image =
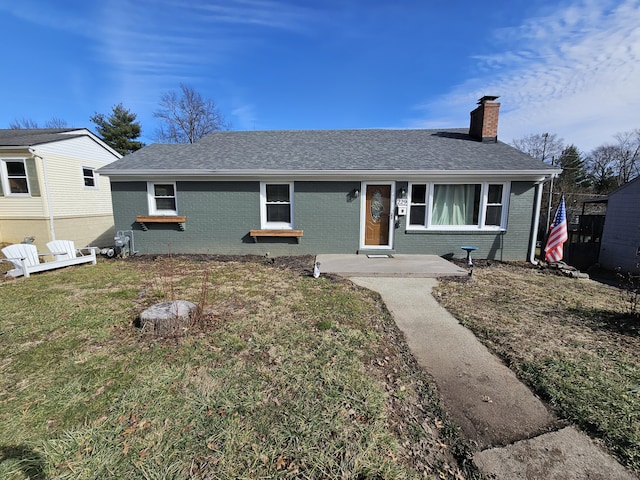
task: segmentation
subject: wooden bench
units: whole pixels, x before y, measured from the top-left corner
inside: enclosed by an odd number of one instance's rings
[[[250,230],[250,235],[257,244],[258,237],[265,237],[296,238],[298,239],[303,236],[303,230],[281,229],[258,229],[254,230]]]
[[[147,223],[176,223],[181,231],[184,231],[185,229],[186,216],[165,215],[163,216],[136,216],[136,220],[141,226],[144,232],[148,230]]]

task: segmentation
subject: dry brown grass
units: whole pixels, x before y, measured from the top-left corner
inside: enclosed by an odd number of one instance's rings
[[[72,267],[0,283],[0,302],[11,315],[0,320],[0,350],[9,352],[0,367],[0,478],[15,480],[30,478],[202,478],[315,478],[356,479],[479,478],[465,455],[465,448],[441,408],[432,381],[420,370],[379,296],[338,277],[311,278],[311,262],[296,259],[268,262],[264,260],[148,257],[128,260],[100,260],[97,266]],[[208,271],[207,298],[201,321],[177,335],[148,335],[133,327],[135,317],[148,306],[173,297],[198,302],[202,297],[204,273]]]
[[[542,397],[555,407],[560,415],[577,424],[593,436],[603,439],[613,453],[624,463],[638,472],[640,465],[640,320],[629,315],[620,289],[592,280],[568,278],[524,264],[496,264],[476,269],[472,278],[466,281],[443,280],[434,292],[440,302],[491,349],[504,359],[507,364]]]

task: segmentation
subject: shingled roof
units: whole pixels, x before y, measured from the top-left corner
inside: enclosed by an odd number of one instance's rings
[[[71,128],[73,129],[66,128],[64,129],[0,129],[0,146],[5,146],[26,147],[63,140],[80,136],[87,135],[88,131],[85,129]]]
[[[339,173],[372,172],[487,172],[524,173],[543,176],[557,171],[547,165],[502,142],[480,142],[470,136],[468,129],[406,130],[369,129],[365,130],[239,131],[213,132],[194,144],[152,144],[102,168],[99,172],[113,177],[144,175],[196,175],[200,176],[266,174]]]

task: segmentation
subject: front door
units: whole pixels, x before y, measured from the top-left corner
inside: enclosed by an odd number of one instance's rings
[[[391,185],[387,184],[368,184],[366,187],[366,193],[364,219],[364,243],[365,247],[390,247],[390,215],[392,214],[391,207]]]

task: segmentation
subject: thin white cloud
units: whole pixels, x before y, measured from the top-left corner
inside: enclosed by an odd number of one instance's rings
[[[211,76],[212,67],[223,64],[244,49],[259,45],[263,36],[278,30],[303,34],[315,18],[311,9],[284,1],[272,0],[225,0],[185,2],[181,0],[108,0],[102,3],[82,2],[72,8],[61,8],[56,4],[34,0],[23,0],[9,5],[0,5],[0,10],[37,26],[60,30],[88,41],[96,60],[106,65],[108,100],[103,99],[108,105],[122,101],[128,108],[155,109],[161,94],[183,83],[198,87],[215,85],[219,79]],[[239,109],[239,122],[255,124],[255,111]]]
[[[226,2],[222,4],[204,4],[197,7],[204,15],[205,20],[210,21],[255,26],[262,26],[276,29],[299,30],[302,24],[308,17],[309,11],[296,5],[267,1],[255,1],[237,0],[233,2]]]
[[[234,108],[231,112],[231,120],[233,129],[238,130],[253,130],[257,128],[257,116],[254,105],[246,104]]]
[[[121,98],[130,98],[144,106],[156,104],[161,94],[171,89],[176,89],[179,83],[190,84],[207,96],[206,88],[212,88],[223,80],[211,75],[212,67],[223,64],[246,49],[260,44],[262,35],[277,30],[300,33],[305,25],[313,16],[307,9],[282,2],[258,0],[227,0],[192,2],[172,0],[115,0],[103,7],[103,14],[110,16],[110,21],[104,23],[98,49],[114,68],[119,80]],[[255,110],[247,120],[248,111],[239,110],[238,119],[240,124],[250,123],[255,125]]]
[[[92,37],[95,31],[95,24],[91,20],[96,18],[93,2],[83,2],[73,5],[72,14],[61,8],[56,2],[43,2],[36,0],[22,0],[19,2],[9,2],[0,3],[0,11],[6,14],[37,26],[44,27],[66,32],[81,37],[88,38]]]
[[[466,113],[475,100],[486,94],[500,95],[502,104],[500,123],[500,138],[507,141],[533,133],[552,132],[586,151],[609,141],[615,133],[640,127],[640,118],[637,114],[640,107],[640,0],[623,0],[615,3],[599,1],[577,1],[548,15],[530,19],[517,28],[495,31],[498,45],[511,47],[496,54],[474,56],[480,75],[457,86],[450,94],[421,106],[426,117],[442,115],[446,119],[445,124],[464,126],[468,119]],[[418,121],[413,123],[431,127],[432,121]],[[444,114],[446,110],[457,112],[455,116]]]

